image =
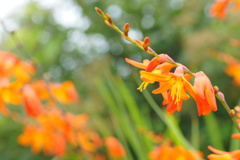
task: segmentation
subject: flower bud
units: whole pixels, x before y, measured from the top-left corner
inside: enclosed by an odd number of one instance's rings
[[[148,49],[148,47],[150,43],[150,38],[148,37],[147,36],[144,40],[143,45],[142,45],[144,50],[147,51]]]
[[[128,36],[128,33],[130,28],[130,24],[128,23],[127,22],[124,26],[123,31],[125,36]]]
[[[105,15],[107,19],[110,24],[114,24],[113,23],[112,19],[108,13]]]

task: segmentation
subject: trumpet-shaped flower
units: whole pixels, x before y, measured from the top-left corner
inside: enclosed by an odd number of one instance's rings
[[[158,72],[160,74],[167,74],[171,71],[170,70],[175,66],[169,63],[163,63],[167,60],[165,59],[170,59],[171,61],[171,58],[164,54],[160,54],[159,57],[154,57],[151,61],[147,59],[143,60],[143,63],[141,63],[131,60],[127,58],[125,58],[126,62],[127,62],[132,65],[139,68],[143,69],[147,72]],[[142,90],[146,89],[149,83],[154,83],[154,80],[150,79],[147,78],[141,75],[142,82],[143,81],[144,81],[138,88],[138,90],[142,91]]]
[[[208,146],[208,149],[215,153],[216,154],[212,154],[208,155],[207,159],[208,158],[210,160],[240,160],[240,150],[236,150],[231,152],[222,151],[214,148],[212,146]]]
[[[185,92],[188,91],[191,95],[195,95],[195,91],[192,85],[188,82],[189,78],[191,78],[188,74],[185,75],[182,66],[178,66],[180,67],[177,67],[174,73],[165,74],[161,74],[152,72],[148,72],[142,71],[140,72],[142,76],[154,81],[160,82],[160,87],[152,91],[152,93],[157,94],[163,94],[164,100],[164,104],[168,104],[167,109],[167,111],[171,114],[175,112],[176,111],[180,111],[182,107],[182,100],[187,100],[190,96]]]
[[[195,75],[194,87],[196,91],[196,95],[194,97],[197,104],[198,110],[198,115],[206,115],[210,113],[212,111],[216,111],[217,109],[216,100],[214,90],[212,85],[208,77],[201,71],[199,73],[198,71]]]

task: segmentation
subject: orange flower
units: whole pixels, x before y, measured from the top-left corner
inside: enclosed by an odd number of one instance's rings
[[[98,134],[94,133],[96,132],[91,132],[89,131],[85,133],[83,132],[78,132],[77,135],[77,139],[79,143],[79,144],[82,148],[84,150],[89,152],[93,152],[97,150],[101,145],[102,147],[102,141]]]
[[[214,148],[212,146],[208,146],[208,149],[215,153],[216,154],[212,154],[208,155],[208,159],[211,160],[240,160],[240,150],[236,150],[231,152],[222,151]]]
[[[236,10],[240,10],[240,0],[230,0],[235,3],[234,6],[235,11]]]
[[[196,96],[194,97],[197,104],[198,110],[198,115],[206,115],[210,113],[212,111],[216,111],[217,109],[216,101],[215,96],[214,90],[212,85],[209,79],[204,73],[205,72],[199,71],[201,72],[197,72],[195,75],[194,87],[196,91]]]
[[[21,145],[26,146],[31,146],[33,153],[39,153],[42,149],[45,155],[55,155],[59,156],[63,155],[66,151],[66,144],[70,144],[74,147],[80,147],[84,150],[90,152],[95,152],[98,148],[102,146],[102,140],[98,134],[90,130],[86,124],[87,122],[88,116],[84,114],[74,115],[70,113],[62,114],[59,110],[53,109],[55,110],[46,111],[42,114],[35,118],[34,124],[25,126],[24,133],[19,136],[18,141]]]
[[[160,54],[159,57],[155,57],[150,61],[147,59],[143,60],[143,63],[141,63],[131,60],[127,58],[125,58],[126,62],[127,62],[132,65],[139,68],[144,69],[145,69],[146,72],[158,72],[160,74],[165,74],[169,73],[169,72],[174,66],[172,64],[168,63],[163,63],[168,59],[172,61],[173,61],[168,55],[164,54]],[[146,89],[149,83],[154,83],[154,80],[148,79],[145,77],[141,75],[141,79],[144,81],[138,88],[138,90],[142,91],[142,90]],[[161,63],[163,64],[160,64]]]
[[[52,131],[45,128],[32,126],[27,126],[25,129],[23,134],[19,136],[18,141],[21,145],[26,146],[32,145],[32,152],[37,153],[42,149],[46,155],[52,154],[57,155],[63,155],[65,151],[66,146],[65,141],[63,135],[56,133],[52,132]]]
[[[235,133],[234,135],[233,133],[231,137],[235,139],[240,139],[240,133]]]
[[[198,154],[200,155],[195,155],[194,152],[186,149],[181,146],[172,147],[167,145],[163,145],[158,147],[157,147],[152,151],[148,155],[151,160],[197,160],[201,158],[198,158],[202,155]],[[195,157],[198,156],[200,156],[199,157]]]
[[[10,76],[14,76],[19,80],[23,81],[24,82],[28,82],[30,79],[30,74],[36,73],[35,72],[35,68],[29,63],[19,60],[17,56],[15,54],[8,52],[0,51],[0,74],[1,72],[0,78],[9,78]]]
[[[41,103],[39,98],[33,88],[29,85],[25,85],[25,87],[24,85],[22,89],[23,95],[23,101],[26,113],[29,116],[36,117],[40,115],[44,112],[44,110]]]
[[[78,95],[72,82],[71,81],[67,81],[60,84],[56,84],[58,83],[51,84],[51,88],[56,98],[62,103],[68,104],[69,103],[76,102],[78,99]]]
[[[229,3],[229,0],[216,0],[210,9],[210,14],[215,17],[220,19],[224,19],[226,16],[226,10]]]
[[[240,86],[240,71],[239,73],[240,69],[240,64],[238,63],[228,63],[230,64],[226,67],[225,71],[228,75],[233,77],[233,82],[236,86]]]
[[[5,106],[2,100],[0,98],[0,112],[4,115],[8,115],[9,111],[8,110]]]
[[[111,157],[116,158],[121,158],[125,156],[125,150],[124,148],[120,143],[115,137],[108,137],[105,139],[105,143],[108,151]]]
[[[20,90],[23,84],[19,80],[14,82],[10,83],[8,79],[4,78],[0,79],[0,112],[6,115],[10,112],[9,111],[5,106],[6,102],[8,104],[12,104],[17,105],[21,104],[22,100],[22,92],[21,94]]]
[[[2,80],[1,78],[0,85],[0,98],[4,103],[8,103],[12,104],[17,105],[21,104],[22,99],[22,95],[19,90],[20,90],[23,84],[22,82],[18,81],[17,81],[10,83],[7,79],[3,78]]]
[[[34,89],[36,93],[39,97],[40,99],[45,100],[50,98],[50,93],[48,92],[52,92],[52,93],[58,101],[62,103],[67,104],[74,102],[76,102],[78,99],[78,95],[73,83],[70,81],[66,81],[61,84],[62,83],[55,83],[49,82],[47,85],[43,80],[39,80],[31,84],[31,85]]]
[[[167,111],[171,114],[175,112],[176,111],[180,111],[182,107],[182,102],[183,100],[187,100],[190,96],[186,93],[186,89],[191,95],[195,95],[195,91],[193,87],[188,81],[191,77],[187,74],[185,75],[183,70],[183,66],[178,66],[180,67],[177,67],[174,73],[170,73],[167,75],[152,72],[148,72],[142,71],[140,72],[142,76],[148,79],[155,81],[160,82],[160,86],[159,88],[152,91],[152,93],[157,94],[163,94],[164,100],[164,104],[168,104],[167,109]]]

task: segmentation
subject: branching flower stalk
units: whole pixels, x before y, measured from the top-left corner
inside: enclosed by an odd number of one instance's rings
[[[197,104],[199,115],[207,115],[212,111],[216,111],[217,109],[215,97],[220,101],[223,106],[230,116],[235,126],[240,133],[240,127],[237,122],[234,110],[231,110],[225,100],[223,93],[219,91],[218,87],[213,87],[208,77],[201,71],[196,73],[192,73],[188,68],[181,64],[176,62],[170,57],[166,54],[157,54],[154,50],[149,47],[150,42],[150,38],[146,37],[143,41],[133,39],[129,37],[128,33],[130,29],[130,24],[126,23],[123,28],[123,31],[118,28],[113,22],[109,14],[105,14],[102,10],[96,7],[97,13],[103,18],[105,23],[110,27],[122,35],[122,37],[135,45],[144,51],[151,55],[156,56],[150,61],[145,60],[143,63],[136,62],[127,58],[126,57],[126,61],[130,64],[134,66],[146,70],[140,72],[143,82],[138,89],[141,91],[147,87],[149,83],[159,82],[160,87],[152,92],[155,94],[162,94],[164,98],[163,104],[167,104],[167,111],[171,114],[175,111],[180,111],[182,106],[182,101],[188,99],[189,95],[185,93],[186,89],[193,98],[194,98]],[[190,78],[195,78],[194,87],[188,82]],[[173,67],[177,67],[174,73],[169,72]]]
[[[123,28],[123,31],[118,28],[113,22],[109,14],[105,14],[102,10],[97,7],[95,7],[95,9],[100,16],[104,19],[104,21],[108,26],[116,31],[122,35],[122,37],[135,45],[141,49],[145,51],[149,54],[154,55],[152,56],[158,57],[158,54],[150,48],[147,45],[146,47],[146,43],[144,44],[145,46],[144,48],[141,44],[138,43],[142,43],[140,41],[132,39],[132,38],[128,36],[128,33],[130,29],[130,24],[128,23],[125,24]],[[150,39],[148,37],[146,37],[144,42],[148,41],[148,45],[150,41]]]

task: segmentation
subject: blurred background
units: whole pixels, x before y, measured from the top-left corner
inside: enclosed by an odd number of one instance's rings
[[[123,39],[118,33],[107,27],[93,8],[97,7],[110,14],[115,24],[121,28],[127,23],[131,23],[130,37],[141,40],[148,36],[151,40],[151,46],[157,53],[167,53],[176,61],[186,65],[192,72],[203,71],[209,76],[213,84],[218,86],[222,92],[226,94],[226,99],[232,108],[239,103],[239,87],[234,86],[231,78],[224,73],[225,63],[218,59],[216,55],[217,52],[228,53],[235,57],[240,59],[239,48],[231,45],[230,40],[240,38],[239,23],[240,25],[239,12],[229,12],[228,18],[222,21],[209,16],[209,9],[214,1],[160,0],[121,0],[50,0],[12,1],[0,2],[1,17],[0,38],[0,49],[16,53],[23,59],[27,60],[32,59],[38,64],[42,71],[39,76],[48,75],[51,81],[60,82],[67,80],[74,81],[80,97],[79,105],[69,107],[69,111],[88,113],[91,118],[91,124],[102,136],[111,135],[117,136],[132,153],[127,159],[140,159],[136,153],[142,153],[142,160],[155,145],[141,132],[139,128],[164,134],[168,139],[173,139],[176,145],[181,144],[165,122],[166,118],[179,127],[185,137],[195,149],[201,150],[206,154],[210,153],[207,149],[207,145],[212,145],[219,149],[232,150],[236,148],[238,142],[230,141],[230,136],[233,131],[233,125],[228,115],[220,104],[218,111],[207,116],[198,117],[196,105],[193,99],[183,103],[183,111],[167,117],[162,117],[165,107],[161,105],[162,101],[161,95],[152,95],[148,94],[158,85],[151,86],[141,94],[136,88],[140,85],[138,70],[125,62],[125,57],[138,61],[152,57]],[[0,117],[0,160],[53,159],[42,155],[33,155],[30,150],[17,144],[17,137],[22,131],[22,126],[6,117]],[[74,159],[74,155],[70,154],[65,159]],[[153,110],[157,107],[162,111]]]

